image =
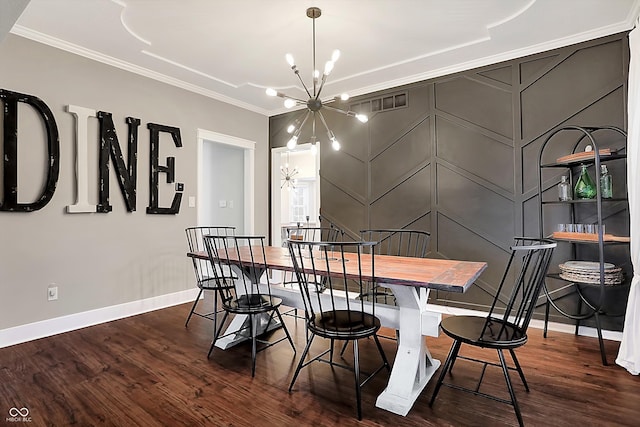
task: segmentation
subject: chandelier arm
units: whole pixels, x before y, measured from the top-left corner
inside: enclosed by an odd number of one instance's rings
[[[304,82],[304,81],[300,75],[299,71],[296,70],[295,73],[303,87],[310,99],[312,96],[308,88]],[[307,101],[303,101],[301,102],[305,102]]]
[[[319,111],[317,112],[320,117],[321,121],[323,124],[328,134],[332,134],[331,130],[329,128],[321,111]]]
[[[306,114],[303,120],[298,128],[300,133],[305,124],[308,119],[311,112],[312,111],[308,110],[307,109]]]
[[[327,75],[325,74],[323,74],[320,86],[315,97],[316,100],[318,100],[327,79]]]
[[[313,115],[312,130],[312,135],[314,138],[315,140],[316,124],[316,115],[314,111]]]
[[[349,114],[349,112],[341,109],[323,104],[323,108],[341,113],[348,116],[354,116],[353,114]]]
[[[310,112],[307,108],[300,113],[296,118],[293,123],[294,127],[295,126],[294,130],[300,129],[304,123],[307,119]],[[304,120],[303,118],[304,115]]]
[[[277,96],[284,99],[291,99],[302,104],[306,104],[306,101],[302,99],[293,97],[283,93],[278,92]]]

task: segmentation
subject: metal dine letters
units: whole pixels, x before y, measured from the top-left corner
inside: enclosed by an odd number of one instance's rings
[[[0,101],[3,105],[3,127],[2,140],[3,166],[1,175],[4,200],[0,200],[0,211],[15,212],[30,212],[42,209],[52,198],[55,191],[59,175],[60,153],[59,133],[55,119],[49,107],[41,100],[34,96],[0,89]],[[113,161],[114,169],[127,211],[132,212],[136,211],[137,165],[138,131],[140,120],[133,117],[126,117],[128,128],[127,151],[127,161],[125,162],[115,128],[111,113],[77,106],[69,105],[66,110],[75,117],[76,192],[77,198],[75,203],[67,206],[67,213],[87,213],[92,212],[107,213],[113,210],[109,202],[109,160]],[[46,182],[38,199],[29,203],[18,203],[18,105],[19,101],[33,108],[42,119],[46,130],[47,148]],[[175,157],[166,157],[166,165],[159,164],[160,148],[160,133],[169,133],[176,147],[182,147],[180,128],[151,123],[147,123],[150,135],[150,148],[149,205],[145,211],[149,214],[179,214],[184,184],[176,182],[176,190],[170,207],[159,206],[159,173],[166,173],[166,183],[175,183]],[[89,178],[87,122],[93,117],[99,120],[98,202],[95,206],[88,202],[88,184]]]

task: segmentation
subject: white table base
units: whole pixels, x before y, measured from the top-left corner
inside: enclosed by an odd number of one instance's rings
[[[377,397],[376,406],[405,417],[410,409],[440,365],[440,361],[432,358],[425,341],[425,335],[438,336],[441,315],[426,310],[429,289],[397,285],[385,285],[393,291],[399,310],[399,328],[398,346],[387,388]],[[414,326],[420,324],[420,329]]]
[[[399,330],[397,350],[387,387],[377,398],[375,406],[405,417],[440,365],[440,360],[433,359],[427,347],[425,337],[429,336],[438,337],[441,313],[426,310],[429,289],[409,286],[384,284],[394,293],[397,306],[376,305],[376,316],[380,318],[382,325]],[[290,307],[304,308],[299,290],[294,287],[272,285],[272,294],[283,299],[283,305]],[[216,342],[216,347],[226,349],[247,339],[244,334],[232,334]],[[224,333],[236,331],[248,323],[247,316],[236,315]],[[274,319],[268,330],[280,327],[279,319]],[[264,329],[259,333],[266,332],[264,328],[269,315],[258,325]]]

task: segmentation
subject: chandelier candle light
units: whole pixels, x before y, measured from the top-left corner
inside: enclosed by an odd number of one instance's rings
[[[323,101],[320,96],[327,79],[340,55],[340,50],[334,50],[330,60],[326,62],[322,76],[316,68],[315,19],[321,16],[321,10],[316,7],[311,7],[306,10],[306,15],[313,20],[312,46],[313,68],[313,86],[311,91],[304,82],[291,54],[287,54],[285,58],[293,71],[300,81],[309,98],[308,100],[299,99],[280,92],[272,88],[266,90],[266,95],[284,98],[284,107],[289,108],[306,104],[306,110],[286,129],[292,136],[287,145],[288,150],[292,150],[296,147],[298,139],[307,120],[312,116],[311,150],[314,154],[317,150],[316,143],[316,122],[318,118],[323,125],[334,150],[340,150],[340,143],[328,126],[321,110],[324,108],[357,118],[361,122],[366,123],[368,119],[367,115],[339,109],[325,104],[329,102],[336,101],[338,97]],[[346,94],[342,94],[339,99],[345,102],[350,97]]]

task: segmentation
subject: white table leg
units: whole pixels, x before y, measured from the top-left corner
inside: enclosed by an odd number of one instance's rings
[[[223,338],[219,338],[215,345],[217,347],[224,350],[245,341],[249,340],[249,329],[248,331],[249,320],[247,315],[235,315],[229,325],[221,335],[225,335]],[[266,313],[254,317],[258,323],[255,327],[257,328],[257,334],[258,336],[264,333],[281,327],[280,321],[275,315],[268,328],[266,328],[270,315]]]
[[[440,361],[432,358],[427,348],[422,329],[423,318],[432,319],[438,319],[438,316],[424,316],[429,289],[398,285],[384,285],[393,290],[399,310],[399,335],[397,352],[387,387],[377,398],[376,406],[405,417],[432,376],[440,365]],[[434,325],[425,325],[431,329]]]
[[[221,334],[222,338],[219,338],[215,345],[217,347],[224,350],[245,341],[249,340],[249,316],[237,314],[233,318],[228,327]],[[257,324],[253,326],[256,328],[258,336],[264,333],[281,327],[282,326],[277,316],[273,316],[269,325],[270,313],[264,313],[253,317]],[[232,266],[234,273],[238,275],[243,274],[241,269],[236,266]],[[235,288],[242,291],[242,286]]]

